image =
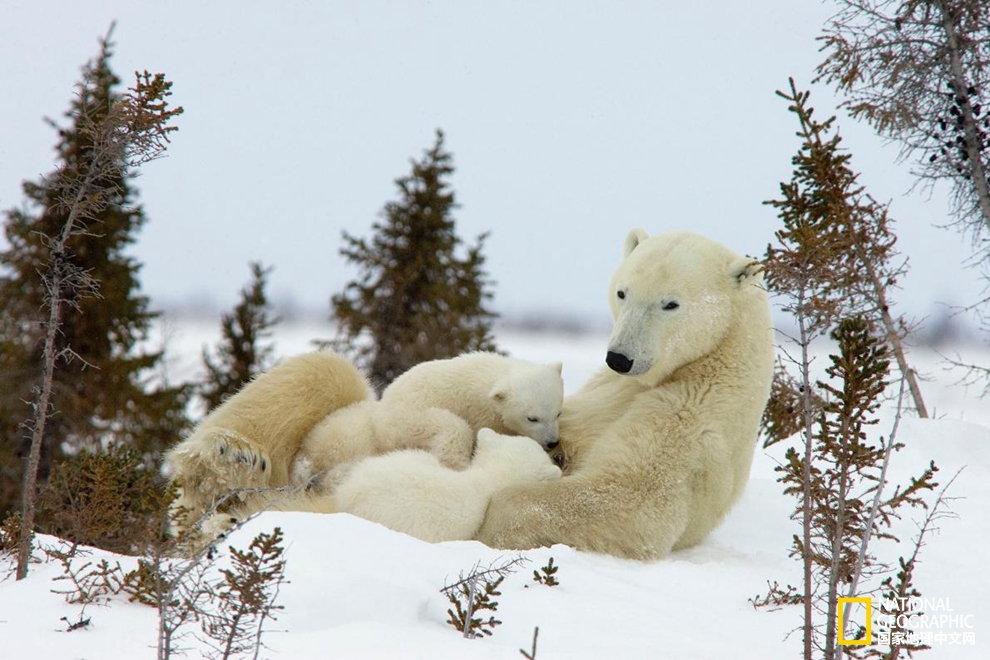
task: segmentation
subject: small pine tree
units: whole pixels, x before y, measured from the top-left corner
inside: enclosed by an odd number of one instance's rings
[[[338,337],[332,345],[353,357],[365,371],[379,391],[402,373],[422,361],[451,357],[470,350],[495,350],[490,325],[495,315],[485,306],[492,296],[483,266],[485,261],[482,251],[485,235],[461,257],[457,254],[461,241],[456,235],[452,212],[458,207],[447,180],[454,171],[451,154],[444,150],[443,132],[437,131],[435,144],[419,162],[413,162],[411,175],[396,180],[400,199],[384,205],[383,221],[373,224],[374,236],[368,240],[345,233],[341,254],[360,269],[359,281],[349,283],[343,292],[332,297],[332,316],[338,325]]]
[[[784,463],[776,468],[785,487],[784,492],[800,499],[794,516],[802,520],[805,535],[794,537],[793,555],[801,558],[820,590],[806,584],[804,597],[807,605],[817,604],[824,615],[824,640],[815,639],[827,660],[838,658],[837,633],[839,626],[837,604],[839,596],[854,595],[862,577],[883,572],[869,548],[871,539],[895,539],[888,530],[902,505],[925,507],[923,492],[934,489],[935,464],[888,496],[886,475],[892,452],[900,448],[893,437],[872,440],[866,431],[878,422],[875,417],[886,382],[890,358],[888,348],[871,333],[868,322],[855,317],[842,320],[832,334],[838,349],[826,371],[829,378],[816,384],[824,399],[810,443],[810,453],[801,454],[794,446],[787,449]],[[815,627],[812,622],[806,622],[806,635]]]
[[[448,618],[447,623],[456,628],[466,638],[478,638],[491,635],[494,628],[502,623],[492,615],[485,619],[475,616],[478,612],[485,611],[496,612],[499,603],[492,598],[502,594],[497,590],[506,576],[514,572],[520,565],[528,560],[520,556],[498,564],[493,563],[486,569],[481,569],[479,563],[473,567],[466,577],[462,571],[457,582],[446,586],[441,590],[453,607],[447,610]]]
[[[817,283],[815,304],[827,303],[825,308],[833,317],[854,314],[866,317],[892,348],[899,370],[904,376],[919,416],[928,417],[918,380],[908,361],[903,340],[909,329],[905,320],[893,314],[890,293],[906,270],[906,261],[897,265],[896,239],[886,207],[873,200],[858,182],[858,175],[850,167],[851,155],[843,150],[840,135],[833,131],[835,117],[818,122],[810,105],[808,92],[799,92],[791,79],[789,92],[777,94],[790,103],[789,109],[798,119],[802,144],[800,150],[793,158],[794,170],[792,181],[781,184],[781,199],[765,202],[778,210],[785,221],[784,240],[791,239],[812,245],[823,260],[821,272],[809,275]],[[778,250],[770,248],[767,259],[773,259]],[[810,236],[802,236],[801,232],[815,233],[813,244]]]
[[[266,292],[267,279],[272,269],[263,267],[261,263],[255,262],[250,264],[252,281],[241,292],[241,299],[233,311],[222,316],[222,339],[215,351],[216,357],[214,362],[206,348],[203,349],[203,361],[208,373],[199,391],[208,411],[221,404],[224,400],[238,391],[254,377],[269,367],[273,360],[274,346],[260,343],[271,337],[271,328],[280,321],[272,315]]]
[[[248,549],[244,551],[231,547],[232,568],[220,570],[224,579],[215,587],[215,611],[204,615],[202,628],[213,651],[210,657],[225,660],[233,656],[253,652],[257,658],[265,621],[275,619],[275,613],[284,608],[274,603],[284,583],[285,561],[282,548],[283,534],[277,526],[271,534],[261,533],[253,539]]]
[[[155,468],[149,467],[141,454],[132,446],[114,445],[105,451],[95,452],[84,451],[56,463],[40,495],[39,502],[43,531],[73,542],[97,547],[117,553],[133,554],[141,551],[160,531],[160,522],[167,514],[172,497]]]
[[[504,580],[504,576],[500,576],[493,580],[476,582],[470,581],[459,585],[457,589],[447,593],[448,600],[454,607],[448,610],[448,623],[463,633],[464,638],[479,638],[483,636],[491,636],[495,627],[503,623],[490,614],[486,620],[477,615],[484,610],[494,613],[497,609],[499,603],[492,598],[502,595],[498,588]]]
[[[133,445],[149,457],[178,438],[189,423],[185,417],[186,387],[149,386],[148,380],[163,355],[140,347],[157,315],[139,289],[139,263],[125,253],[146,220],[133,186],[134,168],[160,155],[173,127],[165,125],[182,110],[166,108],[170,84],[160,75],[140,74],[133,89],[121,94],[116,89],[120,81],[110,68],[112,45],[108,37],[101,41],[100,55],[83,69],[82,82],[67,114],[71,124],[63,129],[49,122],[58,132],[58,170],[38,181],[23,183],[27,205],[5,212],[4,232],[10,247],[0,254],[0,383],[0,515],[17,507],[23,464],[31,443],[23,428],[33,411],[27,402],[40,400],[32,391],[43,378],[48,331],[54,329],[50,357],[54,361],[50,397],[40,414],[47,417],[39,456],[38,478],[43,484],[53,465],[69,453],[102,447],[109,440]]]
[[[547,586],[557,586],[560,584],[556,577],[559,566],[555,566],[551,556],[546,566],[541,567],[539,571],[535,570],[533,572],[533,582]]]

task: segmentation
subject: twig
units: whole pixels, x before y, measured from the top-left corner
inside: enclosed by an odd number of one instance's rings
[[[847,592],[848,597],[855,596],[867,555],[869,543],[871,539],[875,520],[881,506],[883,490],[887,481],[886,477],[893,449],[896,443],[896,435],[902,415],[902,408],[905,389],[905,378],[902,374],[897,402],[897,408],[891,432],[885,449],[879,478],[868,518],[864,527],[862,539],[855,566]],[[847,624],[850,607],[846,607],[843,612],[843,618],[840,629],[845,630]]]
[[[524,649],[519,649],[519,652],[528,660],[535,660],[537,653],[537,641],[539,629],[538,626],[534,628],[531,650],[528,654]]]

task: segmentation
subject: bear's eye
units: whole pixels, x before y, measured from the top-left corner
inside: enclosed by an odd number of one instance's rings
[[[621,299],[625,299],[626,295],[625,291],[621,290],[620,289],[617,293],[618,298]]]
[[[669,302],[663,306],[663,310],[674,310],[679,308],[679,303],[675,301],[671,301]]]
[[[529,422],[534,423],[535,423],[539,422],[539,418],[530,416],[532,417],[530,417],[527,418]]]

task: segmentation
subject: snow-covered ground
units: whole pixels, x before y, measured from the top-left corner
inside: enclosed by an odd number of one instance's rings
[[[790,538],[799,528],[788,518],[794,503],[781,493],[772,470],[784,447],[757,450],[748,490],[722,526],[699,546],[651,564],[579,552],[561,545],[522,553],[531,562],[504,581],[496,617],[503,622],[489,639],[465,640],[445,622],[448,603],[439,590],[473,565],[513,556],[470,541],[431,545],[346,515],[266,513],[233,535],[228,543],[243,548],[259,532],[278,526],[285,532],[288,585],[283,586],[279,601],[285,608],[264,638],[269,648],[260,658],[520,658],[519,649],[529,649],[534,626],[539,626],[539,660],[558,658],[796,658],[800,653],[800,633],[788,634],[800,625],[800,610],[793,606],[774,611],[756,611],[747,599],[766,592],[768,580],[799,585],[799,564],[788,556]],[[935,353],[916,350],[913,359],[931,378],[924,388],[936,420],[903,419],[898,436],[907,445],[892,465],[892,479],[902,481],[935,458],[942,483],[964,466],[950,494],[957,519],[944,519],[923,550],[915,581],[926,598],[940,600],[961,625],[929,631],[947,633],[924,658],[990,658],[990,572],[987,567],[990,551],[990,403],[954,384],[958,376],[943,370]],[[108,606],[86,608],[91,626],[68,633],[62,617],[77,621],[80,609],[50,591],[60,570],[56,563],[34,564],[30,578],[17,584],[12,578],[0,583],[0,658],[106,659],[154,657],[156,612],[118,597]],[[498,336],[500,346],[527,360],[563,360],[567,389],[573,392],[604,359],[605,336],[529,336],[504,332]],[[171,378],[186,377],[195,371],[202,345],[214,341],[216,323],[175,322],[168,334]],[[308,349],[309,339],[328,336],[326,325],[281,327],[274,336],[280,356]],[[533,582],[531,574],[553,556],[560,585],[551,588]],[[990,360],[987,350],[960,347],[962,358],[986,365]],[[913,521],[908,516],[900,527],[905,540],[914,533]],[[877,546],[888,560],[908,550]],[[188,657],[199,657],[199,648],[190,637]],[[963,645],[961,632],[974,633]],[[886,421],[876,432],[887,433]]]

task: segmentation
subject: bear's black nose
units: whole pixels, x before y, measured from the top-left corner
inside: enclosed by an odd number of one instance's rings
[[[555,440],[548,443],[547,442],[546,448],[550,450],[554,449],[555,448],[559,445],[559,441]]]
[[[633,365],[633,360],[622,354],[610,351],[607,351],[606,364],[615,372],[623,374],[629,373]]]

